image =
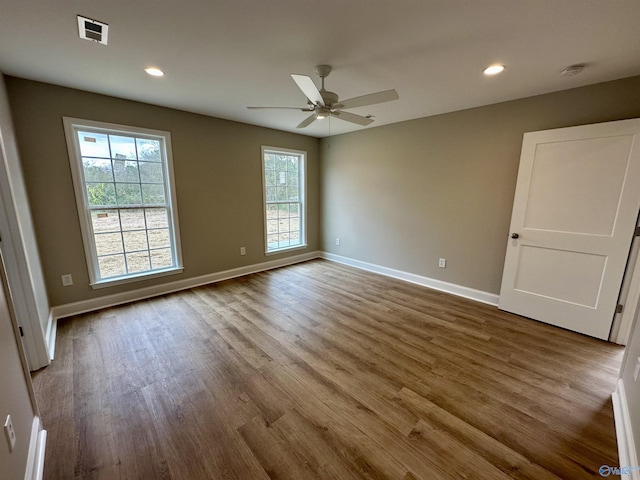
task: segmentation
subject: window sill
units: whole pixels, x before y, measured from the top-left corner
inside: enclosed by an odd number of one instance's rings
[[[290,247],[285,247],[275,250],[273,250],[265,252],[265,256],[267,256],[279,254],[297,250],[305,249],[309,246],[306,244],[301,244],[303,245],[298,245]]]
[[[90,284],[93,289],[99,289],[130,283],[153,279],[160,277],[178,274],[182,273],[184,269],[183,267],[176,267],[174,268],[160,270],[149,273],[144,273],[131,275],[124,277],[116,277],[112,279],[106,279]]]

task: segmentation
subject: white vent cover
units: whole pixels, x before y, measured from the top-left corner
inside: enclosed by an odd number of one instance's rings
[[[106,45],[108,40],[108,24],[77,15],[78,27],[80,38]]]

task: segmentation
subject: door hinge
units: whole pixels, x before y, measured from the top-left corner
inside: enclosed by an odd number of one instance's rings
[[[622,304],[618,304],[616,307],[615,312],[617,314],[619,314],[623,312],[623,310],[624,306]]]
[[[23,337],[24,335],[24,334],[23,330],[21,326],[19,326],[19,328],[20,336]]]
[[[640,236],[640,226],[636,226],[634,234],[634,236]]]

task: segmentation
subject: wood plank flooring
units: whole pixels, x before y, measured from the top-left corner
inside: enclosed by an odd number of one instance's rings
[[[496,308],[323,260],[316,260],[59,321],[55,362],[34,375],[34,385],[48,436],[45,465],[45,479],[340,479],[489,479],[593,479],[601,465],[618,465],[611,399],[624,350],[620,347],[502,312]]]

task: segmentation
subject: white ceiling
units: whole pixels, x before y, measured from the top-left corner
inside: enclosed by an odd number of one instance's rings
[[[0,70],[7,74],[248,123],[320,137],[621,78],[640,74],[640,1],[634,0],[130,0],[0,0]],[[316,64],[330,64],[335,68],[326,81],[326,87],[344,99],[395,87],[401,100],[352,110],[356,114],[376,116],[371,127],[362,127],[335,119],[318,121],[302,131],[294,127],[309,114],[293,110],[246,110],[246,106],[305,106],[305,98],[288,74],[306,74],[316,79],[313,69]],[[77,13],[109,24],[109,46],[104,46],[78,38]],[[560,76],[561,68],[577,63],[587,64],[583,73],[570,79]],[[481,70],[493,63],[504,63],[508,68],[498,77],[485,77]],[[163,78],[149,77],[142,68],[157,65],[167,73]]]

